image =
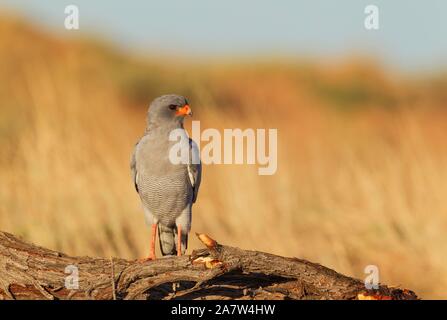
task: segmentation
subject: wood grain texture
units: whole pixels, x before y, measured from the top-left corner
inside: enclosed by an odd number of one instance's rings
[[[0,299],[98,299],[102,300],[123,299],[417,299],[416,294],[410,290],[388,287],[382,284],[378,290],[366,290],[364,284],[359,280],[345,276],[318,264],[295,258],[288,258],[262,252],[246,250],[219,244],[208,236],[201,234],[198,238],[208,247],[193,252],[191,256],[169,257],[143,263],[116,258],[73,257],[28,243],[8,233],[0,232]],[[73,268],[78,270],[78,289],[68,289],[65,283]]]

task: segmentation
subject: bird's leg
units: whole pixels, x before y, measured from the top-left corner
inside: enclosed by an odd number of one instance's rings
[[[155,260],[156,258],[155,252],[156,240],[157,227],[157,223],[153,224],[152,223],[151,230],[152,233],[151,236],[150,252],[149,259],[151,260]]]
[[[140,259],[137,260],[141,263],[143,263],[147,261],[154,260],[156,259],[155,250],[156,235],[157,229],[157,223],[151,225],[151,235],[150,252],[149,257]]]
[[[182,255],[181,246],[182,241],[181,240],[182,235],[181,230],[181,225],[179,225],[178,227],[177,225],[178,233],[178,237],[177,242],[178,240],[177,247],[177,256],[181,256]]]

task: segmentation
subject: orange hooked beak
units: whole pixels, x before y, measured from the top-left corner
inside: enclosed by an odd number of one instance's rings
[[[192,111],[188,104],[184,105],[184,106],[179,108],[176,112],[177,117],[178,116],[181,116],[192,115]]]

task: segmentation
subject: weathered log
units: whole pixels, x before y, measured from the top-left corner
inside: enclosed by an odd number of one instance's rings
[[[340,274],[318,264],[295,258],[288,258],[261,252],[245,250],[219,244],[204,234],[197,236],[208,248],[194,251],[191,256],[169,257],[143,263],[116,258],[109,259],[85,257],[73,257],[28,243],[8,233],[0,232],[0,299],[100,299],[104,300],[119,299],[417,299],[415,293],[409,290],[388,287],[382,284],[377,290],[366,290],[363,282]]]

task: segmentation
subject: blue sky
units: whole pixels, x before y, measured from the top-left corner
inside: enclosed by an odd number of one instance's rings
[[[71,4],[78,5],[80,12],[80,32],[99,34],[124,47],[195,56],[229,56],[280,55],[301,56],[319,59],[336,58],[354,54],[364,54],[376,57],[390,66],[407,70],[428,70],[447,66],[447,1],[443,0],[337,0],[303,0],[299,1],[233,0],[220,1],[202,0],[173,0],[157,1],[129,0],[125,1],[109,0],[0,0],[0,8],[8,8],[56,32],[64,32],[65,6]],[[364,27],[364,7],[369,4],[378,5],[380,12],[380,30],[368,32]]]

